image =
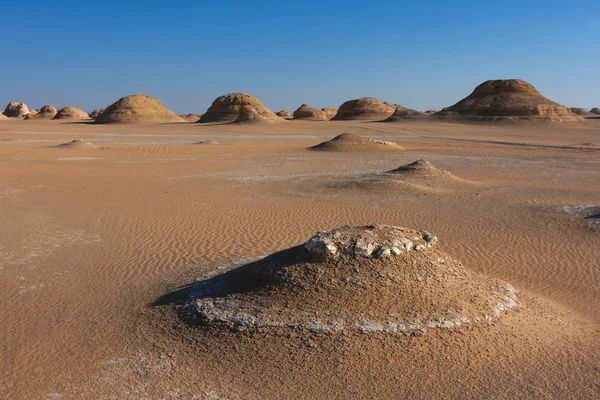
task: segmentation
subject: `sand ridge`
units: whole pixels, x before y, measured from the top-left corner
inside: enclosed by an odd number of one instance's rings
[[[393,151],[401,150],[400,146],[393,142],[371,139],[348,133],[343,133],[328,141],[309,147],[310,150],[327,151],[351,152],[372,151]]]

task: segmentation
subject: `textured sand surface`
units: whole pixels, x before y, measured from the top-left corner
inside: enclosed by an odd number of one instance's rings
[[[600,121],[592,120],[576,127],[477,126],[452,123],[408,121],[398,124],[355,121],[289,123],[272,125],[206,124],[100,125],[54,121],[2,120],[0,132],[0,399],[356,398],[594,398],[600,390],[600,229],[595,206],[600,206]],[[342,337],[301,333],[230,332],[188,325],[180,320],[172,304],[152,305],[157,299],[222,268],[304,243],[313,233],[343,225],[388,224],[426,230],[441,238],[436,247],[474,272],[509,282],[517,289],[523,308],[493,326],[477,327],[465,333],[442,331],[428,335],[399,337],[353,334]],[[402,149],[390,152],[327,152],[306,150],[345,132],[371,139],[396,142]],[[384,174],[421,158],[452,175],[430,180]],[[94,146],[58,146],[76,139]],[[376,191],[361,182],[379,181]],[[195,145],[207,141],[218,141],[220,145]]]

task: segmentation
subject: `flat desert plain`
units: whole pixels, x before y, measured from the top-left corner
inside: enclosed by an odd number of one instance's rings
[[[10,120],[0,122],[0,398],[12,399],[50,399],[477,398],[591,399],[600,397],[600,207],[600,185],[600,120],[572,126],[469,125],[456,123],[407,121],[403,123],[292,121],[278,124],[220,125],[185,123],[142,125],[112,125]],[[197,325],[183,319],[169,294],[210,274],[306,242],[314,233],[345,225],[357,226],[381,224],[428,230],[440,239],[436,247],[472,271],[509,282],[517,291],[522,307],[499,321],[458,330],[432,330],[420,335],[369,333],[323,333],[281,329],[229,330]],[[343,133],[397,143],[392,151],[357,146],[333,151],[307,149]],[[391,179],[387,172],[421,159],[448,173],[435,179]]]

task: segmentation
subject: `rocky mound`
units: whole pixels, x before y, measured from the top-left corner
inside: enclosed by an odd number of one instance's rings
[[[203,140],[205,141],[200,141],[195,143],[195,144],[204,145],[216,145],[221,144],[220,142],[213,140]]]
[[[390,174],[394,174],[420,176],[436,176],[451,175],[446,171],[440,170],[424,159],[420,159],[411,163],[397,168],[386,173]]]
[[[593,115],[590,111],[584,108],[576,108],[572,107],[571,109],[570,107],[571,112],[572,112],[577,115],[582,116],[589,116]]]
[[[278,117],[280,117],[286,119],[292,119],[293,117],[291,113],[285,110],[282,110],[275,113]]]
[[[367,97],[348,101],[342,104],[337,111],[337,113],[331,120],[382,120],[387,118],[394,112],[395,108],[391,105],[385,104],[377,99],[375,98]]]
[[[27,115],[25,119],[27,120],[48,119],[52,119],[57,115],[57,111],[55,107],[51,105],[45,105],[35,113],[31,113]]]
[[[525,81],[516,79],[508,80],[493,80],[487,81],[476,87],[472,94],[454,105],[444,109],[434,116],[442,118],[454,118],[471,120],[494,121],[516,121],[520,120],[541,121],[582,121],[581,117],[577,116],[568,108],[543,97],[535,87]]]
[[[185,310],[188,316],[200,323],[219,328],[249,329],[272,328],[334,333],[357,332],[365,333],[382,332],[393,334],[422,334],[436,329],[457,330],[479,324],[486,326],[520,305],[515,289],[507,283],[469,271],[462,264],[434,248],[438,238],[425,231],[389,226],[370,226],[352,227],[344,226],[329,232],[318,232],[303,245],[288,249],[196,284],[190,290],[191,299]]]
[[[105,109],[103,108],[101,109],[97,109],[92,111],[89,115],[90,118],[93,119],[97,119],[97,118]]]
[[[4,111],[4,115],[11,118],[22,118],[29,114],[30,112],[29,108],[23,103],[16,102],[12,100],[6,107]]]
[[[433,115],[439,112],[437,111],[439,110],[427,110],[423,113],[430,115]]]
[[[4,114],[0,112],[0,120],[8,120],[8,117],[4,115]]]
[[[294,119],[302,119],[320,121],[324,121],[328,120],[325,113],[322,111],[314,108],[306,104],[302,104],[293,114]]]
[[[398,122],[406,120],[425,119],[430,119],[431,115],[429,114],[410,109],[401,106],[397,106],[394,112],[391,116],[384,120],[384,122]]]
[[[93,144],[79,139],[75,139],[75,140],[55,146],[56,148],[67,149],[95,149],[98,147]]]
[[[590,114],[591,113],[595,115],[600,115],[600,108],[593,108],[590,110]]]
[[[218,97],[212,104],[207,111],[198,122],[202,123],[217,122],[223,123],[234,122],[255,122],[259,121],[272,122],[282,121],[282,119],[276,115],[267,108],[255,97],[245,93],[233,93]]]
[[[331,108],[325,108],[321,109],[325,114],[326,118],[329,120],[333,118],[337,113],[337,109]]]
[[[198,122],[200,118],[201,117],[195,114],[191,113],[189,114],[180,114],[179,116],[183,119],[188,122]]]
[[[61,119],[78,120],[85,120],[90,119],[88,114],[82,110],[76,107],[72,106],[68,106],[59,110],[56,114],[53,119],[57,120]]]
[[[354,152],[367,151],[380,151],[401,150],[400,146],[393,142],[383,141],[366,138],[353,134],[347,133],[343,133],[330,140],[308,148],[311,150],[330,151],[345,151],[349,152],[354,151]]]
[[[139,94],[135,94],[121,98],[107,108],[96,118],[95,123],[101,124],[110,123],[121,123],[125,124],[140,123],[156,123],[185,122],[182,118],[178,116],[170,110],[163,106],[159,99],[153,97]]]

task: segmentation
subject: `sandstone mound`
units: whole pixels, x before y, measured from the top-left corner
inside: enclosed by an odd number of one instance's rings
[[[439,110],[427,110],[423,113],[430,115],[433,115],[439,112],[437,111]]]
[[[4,115],[8,117],[15,118],[22,118],[26,116],[30,111],[28,107],[23,103],[16,102],[12,100],[6,107],[4,111]]]
[[[595,115],[600,115],[600,108],[593,108],[590,110],[590,114],[591,113]]]
[[[377,99],[375,98],[367,97],[348,101],[342,104],[338,110],[336,115],[331,120],[382,120],[390,116],[395,110],[392,105],[385,104]]]
[[[397,168],[386,173],[393,174],[427,176],[449,176],[450,174],[446,171],[441,170],[435,167],[430,163],[424,159],[420,159],[411,163]]]
[[[101,124],[110,123],[121,123],[125,124],[140,123],[156,123],[185,122],[182,118],[178,116],[170,110],[163,106],[159,99],[153,97],[139,94],[135,94],[121,98],[107,108],[96,118],[95,123]]]
[[[522,80],[516,79],[508,80],[493,80],[487,81],[476,87],[472,94],[454,105],[444,109],[435,115],[436,117],[465,119],[470,120],[495,121],[579,121],[583,119],[576,115],[568,108],[543,97],[534,86]]]
[[[45,105],[39,110],[35,114],[33,113],[28,114],[25,119],[28,120],[49,119],[52,119],[57,115],[57,111],[55,107],[51,105]]]
[[[406,120],[425,119],[430,119],[431,115],[429,114],[410,109],[401,106],[397,106],[394,112],[391,116],[384,120],[384,122],[398,122]]]
[[[282,121],[282,119],[276,115],[267,108],[255,97],[245,93],[232,93],[217,98],[198,122],[202,123],[217,122],[223,123],[234,122],[255,122],[260,121],[271,122]]]
[[[4,114],[0,112],[0,120],[8,120],[8,117],[4,115]]]
[[[88,114],[82,110],[76,107],[72,106],[68,106],[61,109],[57,112],[53,119],[60,120],[58,119],[81,120],[85,120],[90,119]]]
[[[593,115],[590,111],[584,108],[576,108],[572,107],[574,108],[570,108],[571,112],[572,112],[577,115],[582,116],[589,116]]]
[[[308,148],[312,150],[329,151],[344,151],[349,152],[372,151],[386,151],[401,150],[400,146],[393,142],[383,141],[366,138],[353,134],[347,133],[343,133],[330,140]]]
[[[325,114],[326,118],[329,120],[333,118],[337,113],[337,109],[331,108],[325,108],[321,109]]]
[[[205,141],[200,141],[195,143],[195,144],[204,145],[216,145],[221,144],[220,142],[213,140],[203,140]]]
[[[190,294],[193,299],[186,307],[186,312],[199,322],[210,326],[240,329],[254,329],[269,328],[304,330],[314,332],[343,333],[352,331],[364,333],[381,332],[392,334],[422,334],[436,329],[455,330],[479,324],[485,326],[520,305],[515,289],[507,283],[469,271],[462,264],[434,248],[438,238],[425,231],[389,226],[370,226],[352,227],[344,226],[329,232],[318,232],[303,245],[288,249],[193,285]]]
[[[275,113],[278,117],[280,117],[286,119],[292,119],[293,117],[291,113],[285,110],[282,110]]]
[[[93,144],[79,139],[75,139],[75,140],[55,146],[56,148],[67,149],[95,149],[98,147]]]
[[[200,118],[201,117],[195,114],[191,113],[189,114],[180,114],[179,116],[183,119],[188,122],[198,122]]]
[[[104,109],[97,109],[92,111],[89,115],[90,118],[93,119],[97,119],[97,117],[106,109],[102,108]]]
[[[314,108],[306,104],[302,104],[293,114],[294,119],[302,119],[318,121],[324,121],[328,120],[325,113],[322,111]]]

